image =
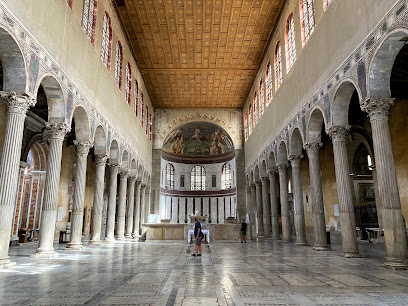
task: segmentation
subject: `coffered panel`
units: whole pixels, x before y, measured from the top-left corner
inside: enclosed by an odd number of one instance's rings
[[[278,0],[127,0],[114,0],[115,4],[131,45],[140,70],[144,78],[153,105],[158,108],[182,108],[195,107],[199,108],[228,107],[234,108],[243,106],[273,29],[285,1]]]

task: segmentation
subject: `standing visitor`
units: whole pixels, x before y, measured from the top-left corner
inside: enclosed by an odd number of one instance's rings
[[[241,229],[241,243],[245,243],[244,242],[246,243],[246,236],[247,224],[245,220],[242,220]]]
[[[196,216],[195,220],[194,231],[194,236],[196,240],[195,243],[195,249],[194,254],[191,255],[193,256],[201,256],[202,251],[201,248],[201,241],[203,238],[203,234],[201,230],[201,225]]]

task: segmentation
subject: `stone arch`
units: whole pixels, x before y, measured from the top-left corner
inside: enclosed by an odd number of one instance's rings
[[[119,145],[117,141],[118,140],[112,140],[109,147],[109,163],[112,164],[119,164]]]
[[[74,110],[72,117],[70,121],[71,125],[75,124],[75,136],[76,140],[81,141],[90,141],[91,139],[91,135],[90,122],[88,114],[86,110],[81,106],[77,106]]]
[[[260,181],[260,170],[258,165],[255,166],[254,175],[254,182],[256,182]]]
[[[288,151],[287,146],[285,142],[286,141],[281,141],[280,145],[279,145],[277,157],[278,162],[278,166],[283,165],[287,165],[288,163]]]
[[[48,118],[48,122],[57,123],[61,123],[65,122],[66,116],[66,105],[62,87],[57,79],[54,75],[50,74],[44,74],[40,79],[36,87],[35,93],[35,97],[39,96],[38,95],[39,87],[42,86],[46,96],[47,100]],[[35,107],[40,107],[38,100]]]
[[[140,163],[138,166],[137,176],[138,174],[138,179],[139,181],[143,181],[144,177],[143,178],[144,174],[144,169],[142,165]]]
[[[94,143],[94,151],[95,155],[105,155],[107,152],[107,145],[106,134],[103,126],[101,125],[100,125],[96,128],[93,139]]]
[[[138,173],[138,169],[137,160],[134,158],[133,158],[130,163],[130,171],[129,175],[135,177],[137,177]]]
[[[404,27],[400,27],[390,32],[383,40],[375,52],[372,60],[369,66],[368,83],[368,96],[371,98],[391,98],[391,91],[390,84],[391,74],[395,60],[402,47],[405,45],[408,38],[408,29]]]
[[[321,141],[321,136],[322,126],[324,123],[326,127],[326,119],[325,119],[323,111],[318,107],[311,112],[308,122],[307,129],[307,142],[311,143],[316,142],[320,143]]]
[[[276,159],[274,151],[271,151],[268,156],[268,170],[271,171],[275,171],[276,169]]]
[[[302,155],[303,144],[303,140],[301,132],[299,128],[297,127],[293,129],[290,140],[290,155],[298,156]]]
[[[263,159],[260,164],[260,173],[261,177],[266,177],[267,175],[267,163],[265,159]]]
[[[6,91],[20,93],[24,93],[28,92],[27,87],[27,71],[24,57],[18,42],[14,39],[13,35],[6,29],[0,26],[0,58],[3,70],[3,91]]]
[[[120,165],[122,169],[129,169],[129,154],[127,150],[123,150],[120,161]]]
[[[340,84],[337,89],[332,103],[332,111],[331,113],[332,117],[332,121],[331,121],[334,126],[348,126],[349,124],[348,120],[349,106],[353,93],[357,90],[358,95],[359,97],[359,101],[361,101],[361,94],[359,90],[354,81],[350,80],[346,80]]]

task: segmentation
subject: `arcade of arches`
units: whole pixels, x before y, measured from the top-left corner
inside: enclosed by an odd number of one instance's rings
[[[360,286],[395,286],[402,292],[408,283],[407,236],[408,204],[408,87],[408,2],[404,0],[285,0],[143,1],[99,0],[0,0],[0,273],[0,292],[7,292],[15,284],[10,280],[27,264],[38,274],[52,275],[47,269],[60,260],[81,260],[92,284],[102,272],[109,279],[113,271],[91,261],[113,251],[105,260],[128,275],[116,284],[125,291],[131,284],[142,296],[149,278],[159,291],[128,302],[124,296],[113,301],[101,288],[87,287],[96,294],[87,300],[84,295],[63,303],[133,303],[190,305],[196,297],[206,304],[250,304],[268,301],[269,287],[259,283],[262,277],[282,289],[281,303],[309,304],[322,303],[303,287],[335,286],[335,282]],[[343,281],[338,277],[325,278],[299,260],[295,263],[305,268],[298,275],[286,258],[306,256],[306,263],[322,261],[327,270],[334,255],[342,255],[332,262],[344,268]],[[200,219],[208,241],[202,259],[190,257],[191,247],[186,245],[194,226],[194,216]],[[188,290],[189,278],[199,274],[208,289]],[[249,250],[240,244],[242,222],[247,222],[247,243],[257,246]],[[62,303],[51,290],[48,299],[36,294],[39,303]],[[395,302],[384,287],[384,304]],[[275,258],[279,269],[262,256],[268,254]],[[264,288],[252,297],[249,285]],[[370,264],[376,268],[366,275],[361,271]],[[373,303],[369,298],[344,302]],[[125,263],[134,262],[136,268],[129,272]],[[303,297],[288,294],[293,286]]]

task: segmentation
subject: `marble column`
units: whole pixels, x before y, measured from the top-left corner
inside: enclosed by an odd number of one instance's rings
[[[326,227],[324,211],[324,207],[322,185],[322,180],[320,170],[319,151],[323,144],[320,143],[305,143],[305,149],[307,153],[309,161],[309,172],[310,178],[311,196],[311,200],[312,216],[314,227],[314,233],[315,241],[313,249],[319,251],[326,251],[330,249],[330,248],[327,242]]]
[[[77,155],[75,181],[72,210],[70,243],[68,243],[67,248],[74,249],[83,249],[82,240],[82,235],[83,221],[84,209],[85,189],[86,181],[87,159],[89,150],[93,145],[88,141],[74,141],[75,147],[76,145]]]
[[[122,170],[118,173],[120,174],[119,195],[118,203],[117,218],[117,228],[116,239],[120,240],[124,239],[125,229],[126,204],[126,200],[127,188],[129,171],[127,170]]]
[[[371,123],[378,188],[382,211],[382,221],[384,228],[384,236],[386,248],[386,261],[384,265],[387,267],[398,269],[408,268],[407,259],[407,253],[406,232],[404,226],[397,180],[388,123],[389,109],[394,104],[394,99],[388,98],[381,99],[368,99],[363,102],[361,106],[362,110],[367,112]]]
[[[14,208],[17,196],[19,177],[19,169],[25,118],[27,110],[31,107],[35,105],[35,100],[31,99],[27,96],[23,94],[18,94],[11,92],[0,92],[0,98],[7,103],[7,120],[3,146],[1,155],[0,170],[0,267],[12,265],[8,255],[10,237],[12,229]]]
[[[296,245],[307,245],[306,237],[304,209],[301,178],[300,162],[303,156],[297,156],[291,155],[289,158],[291,164],[292,172],[293,193],[294,205],[294,217],[296,233]]]
[[[127,206],[126,227],[126,232],[125,237],[128,238],[132,238],[132,234],[134,221],[134,211],[135,205],[134,207],[135,193],[135,189],[136,177],[133,176],[129,178],[128,187],[128,194],[127,199],[128,203]]]
[[[141,209],[140,205],[141,193],[141,181],[137,181],[136,184],[135,201],[134,218],[133,227],[133,231],[132,235],[133,239],[139,239],[140,233],[140,217]]]
[[[146,223],[146,218],[147,220],[146,213],[146,185],[142,185],[141,187],[140,198],[141,218],[140,216],[140,227],[142,230],[142,224]],[[143,235],[143,229],[141,234]]]
[[[252,214],[251,195],[251,188],[249,184],[247,183],[245,188],[246,192],[246,213],[249,217],[248,224],[248,226],[250,230],[250,234],[251,236],[249,237],[251,240],[252,235],[252,228],[249,227],[251,227],[253,222],[252,220],[254,217]],[[243,219],[246,219],[246,215],[245,216],[241,216],[241,220],[238,221],[242,222]]]
[[[151,212],[151,204],[150,200],[151,192],[151,187],[146,187],[145,197],[145,217],[144,222],[147,223],[148,223],[148,218]]]
[[[57,216],[58,196],[60,177],[62,153],[62,147],[65,135],[70,131],[70,126],[64,123],[47,123],[46,128],[45,135],[49,142],[47,159],[46,164],[46,177],[44,187],[44,193],[39,236],[39,245],[35,255],[41,257],[46,257],[55,255],[53,245],[55,229],[55,225]]]
[[[256,190],[257,218],[258,224],[258,228],[257,235],[259,236],[263,236],[264,234],[263,214],[262,195],[262,185],[260,181],[256,181],[258,182],[255,182]]]
[[[278,165],[279,176],[280,190],[281,209],[282,231],[282,238],[284,242],[292,242],[291,236],[290,221],[289,209],[288,190],[287,169],[287,165]]]
[[[378,220],[379,228],[382,229],[384,228],[382,218],[382,210],[381,199],[379,194],[378,183],[376,167],[377,166],[373,165],[371,167],[372,171],[374,187],[377,215]]]
[[[109,197],[108,203],[107,222],[106,236],[105,241],[108,242],[114,242],[115,240],[114,234],[115,228],[116,203],[117,189],[117,178],[119,170],[119,165],[115,164],[109,164],[110,174]]]
[[[332,138],[333,146],[337,190],[339,205],[339,210],[341,230],[342,246],[342,255],[346,257],[360,257],[358,249],[355,221],[355,215],[350,178],[350,174],[347,153],[346,142],[349,136],[349,127],[337,126],[331,126],[328,130],[328,135]]]
[[[251,208],[252,214],[251,233],[251,239],[255,239],[256,238],[257,220],[257,215],[256,196],[256,188],[254,183],[250,188],[251,188]]]
[[[103,202],[104,184],[105,172],[107,156],[105,155],[95,155],[96,163],[96,174],[94,191],[94,195],[92,217],[92,226],[91,239],[89,244],[94,245],[102,245],[101,238],[102,221],[103,207]]]
[[[263,214],[264,235],[264,238],[270,238],[271,236],[271,209],[268,192],[268,178],[266,177],[261,177],[262,189],[262,194]]]
[[[276,186],[276,172],[274,171],[268,170],[268,175],[270,182],[270,196],[271,216],[272,238],[275,239],[281,239],[280,236],[279,214],[279,210]]]

